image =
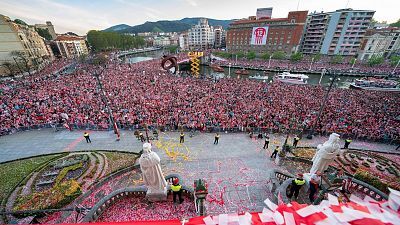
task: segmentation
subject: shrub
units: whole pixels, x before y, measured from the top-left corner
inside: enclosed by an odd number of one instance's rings
[[[383,182],[377,177],[369,173],[365,170],[356,170],[358,171],[354,174],[354,178],[355,178],[366,183],[371,185],[385,193],[388,193],[388,184]]]
[[[290,56],[291,61],[299,61],[303,59],[303,55],[302,54],[298,52],[299,53],[295,53]]]
[[[368,162],[363,162],[362,165],[368,168],[370,167],[370,166]]]
[[[286,58],[286,53],[282,51],[276,51],[278,52],[274,52],[272,56],[273,59],[276,59],[281,60]]]
[[[58,175],[55,181],[55,185],[57,185],[62,181],[69,171],[73,171],[83,167],[82,161],[81,163],[80,163],[73,165],[63,168],[59,174]]]

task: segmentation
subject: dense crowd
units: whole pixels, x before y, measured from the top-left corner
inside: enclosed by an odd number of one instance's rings
[[[109,106],[118,125],[125,128],[143,124],[174,127],[182,126],[190,128],[204,129],[211,126],[226,129],[233,128],[243,130],[249,127],[269,129],[310,128],[316,119],[325,91],[322,86],[298,86],[275,82],[270,84],[244,79],[227,78],[216,81],[204,79],[185,78],[171,75],[161,70],[159,59],[133,64],[122,64],[114,60],[107,63],[107,67],[100,76],[106,96],[105,100],[99,95],[97,83],[93,75],[98,68],[82,64],[71,74],[61,75],[34,76],[14,81],[3,82],[0,87],[0,121],[1,133],[4,134],[22,127],[31,127],[35,125],[52,124],[62,121],[79,126],[107,129],[109,125],[109,116],[105,107],[106,101]],[[322,133],[338,132],[360,138],[366,138],[374,140],[383,139],[398,139],[400,131],[399,105],[399,93],[392,93],[333,88],[322,117],[316,131]]]
[[[395,67],[391,66],[388,64],[384,64],[372,67],[365,64],[356,63],[354,66],[350,63],[334,64],[327,61],[323,61],[313,62],[309,60],[303,60],[298,62],[294,62],[289,60],[277,60],[271,59],[271,61],[267,60],[253,60],[237,59],[239,60],[228,59],[230,60],[216,61],[217,64],[227,66],[230,64],[233,66],[237,66],[249,68],[268,69],[275,69],[295,71],[312,72],[322,72],[323,69],[325,69],[330,73],[349,73],[371,75],[389,75],[400,76],[400,66],[394,71]]]

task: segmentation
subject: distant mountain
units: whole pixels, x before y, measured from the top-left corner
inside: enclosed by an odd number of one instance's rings
[[[130,26],[126,24],[118,24],[120,25],[116,25],[106,29],[103,31],[112,31],[117,32],[121,30],[123,30],[129,28],[130,28]]]
[[[125,24],[116,25],[106,29],[103,31],[113,31],[123,33],[132,33],[155,32],[180,32],[185,31],[191,28],[191,27],[199,22],[200,18],[185,18],[180,20],[168,21],[166,20],[154,22],[146,22],[143,24],[134,26],[130,26]],[[212,26],[221,25],[225,30],[233,20],[221,20],[211,19],[207,18],[210,25]]]

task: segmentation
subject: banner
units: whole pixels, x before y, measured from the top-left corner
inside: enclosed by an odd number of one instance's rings
[[[267,26],[265,27],[253,27],[251,42],[250,44],[253,45],[265,45],[267,40],[268,29],[269,27]]]

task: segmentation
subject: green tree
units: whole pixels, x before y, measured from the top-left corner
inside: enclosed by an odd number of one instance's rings
[[[256,58],[256,53],[252,51],[250,51],[251,52],[248,52],[246,57],[248,58],[246,59],[252,60]]]
[[[302,53],[296,52],[298,53],[293,53],[290,57],[291,61],[300,61],[304,58],[303,57]]]
[[[240,59],[244,57],[246,55],[242,52],[238,52],[233,55],[237,55],[237,58]]]
[[[343,62],[343,56],[339,55],[334,55],[331,59],[331,63],[335,64],[339,64]]]
[[[321,58],[321,53],[316,53],[318,54],[315,54],[311,57],[314,58],[314,62],[318,62]]]
[[[136,37],[128,35],[119,34],[114,32],[106,32],[92,30],[88,32],[87,37],[89,45],[91,46],[94,51],[102,51],[112,49],[128,49],[141,47],[145,45],[145,40],[141,37]]]
[[[37,28],[36,30],[40,36],[46,39],[47,40],[52,40],[52,37],[48,30],[48,29]]]
[[[372,67],[378,65],[382,64],[384,62],[384,58],[381,56],[373,55],[368,61],[368,65]]]
[[[399,19],[394,23],[390,24],[390,26],[395,27],[400,27],[400,19]]]
[[[173,54],[177,52],[178,46],[176,45],[171,45],[173,46],[168,46],[167,49],[171,54]]]
[[[261,57],[263,60],[269,60],[269,59],[271,55],[268,53],[263,53]]]
[[[20,19],[15,19],[14,22],[18,24],[28,26],[28,24],[22,20]]]
[[[356,61],[356,58],[353,58],[349,60],[349,64],[353,65]]]
[[[390,62],[391,66],[396,66],[397,64],[400,60],[400,56],[393,55],[390,59]]]
[[[278,52],[274,52],[272,55],[272,58],[275,59],[282,60],[286,58],[286,53],[282,51],[276,51]]]

